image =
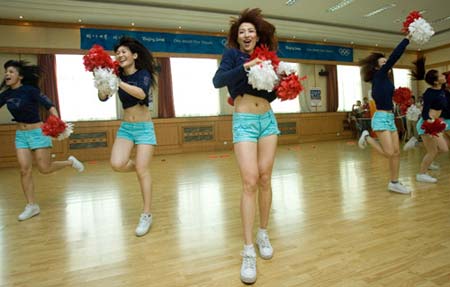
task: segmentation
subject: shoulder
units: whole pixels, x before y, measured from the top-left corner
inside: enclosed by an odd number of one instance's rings
[[[224,52],[222,57],[225,58],[234,58],[239,57],[242,53],[241,51],[235,48],[227,48]]]

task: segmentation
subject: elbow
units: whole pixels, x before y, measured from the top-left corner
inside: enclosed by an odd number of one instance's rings
[[[219,88],[223,87],[223,83],[218,79],[215,77],[213,79],[213,85],[215,88]]]

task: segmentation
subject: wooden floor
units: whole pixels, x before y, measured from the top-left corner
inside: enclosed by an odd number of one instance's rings
[[[114,173],[106,162],[87,162],[85,173],[79,174],[70,168],[51,175],[34,174],[42,214],[25,222],[18,222],[16,218],[25,205],[19,182],[18,170],[14,168],[0,169],[0,286],[101,286],[242,286],[239,277],[242,241],[239,211],[240,179],[233,152],[209,152],[155,157],[152,163],[154,197],[153,206],[154,223],[148,235],[138,239],[134,234],[141,207],[141,199],[135,175]],[[414,190],[410,196],[387,192],[387,162],[370,149],[359,150],[353,141],[335,141],[285,146],[279,146],[273,176],[273,203],[269,231],[275,252],[272,261],[257,259],[258,279],[254,286],[450,286],[450,157],[445,154],[438,159],[441,169],[433,173],[440,181],[436,184],[416,183],[414,179],[424,150],[402,151],[401,180]]]

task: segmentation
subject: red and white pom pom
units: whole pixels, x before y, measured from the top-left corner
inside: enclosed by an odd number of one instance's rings
[[[276,54],[276,51],[270,51],[268,47],[268,46],[263,44],[263,45],[256,47],[252,54],[251,55],[248,61],[250,61],[256,58],[258,58],[261,60],[266,61],[270,61],[275,70],[276,70],[280,61]]]
[[[52,137],[53,139],[62,140],[69,137],[73,132],[73,124],[64,122],[58,117],[54,115],[50,115],[42,126],[42,130],[44,135]]]
[[[303,85],[301,83],[302,80],[306,79],[306,76],[303,77],[299,79],[297,75],[293,73],[288,76],[283,76],[279,84],[276,89],[276,94],[278,98],[282,101],[295,99],[304,89]]]
[[[117,92],[119,85],[119,79],[111,68],[95,68],[93,72],[94,72],[94,84],[101,94],[111,96]]]
[[[434,136],[438,136],[438,134],[442,132],[446,129],[447,125],[445,122],[438,118],[439,119],[432,120],[428,120],[424,121],[421,127],[425,132],[425,134],[428,134]]]
[[[416,11],[412,11],[407,17],[403,24],[402,32],[406,34],[411,34],[411,40],[419,44],[424,44],[430,40],[431,36],[435,33],[433,29],[429,23],[421,16],[420,12]]]
[[[275,87],[278,83],[278,77],[271,63],[272,62],[268,60],[256,65],[252,66],[247,74],[248,78],[248,83],[251,84],[254,89],[261,90],[265,90],[269,92],[273,91]]]

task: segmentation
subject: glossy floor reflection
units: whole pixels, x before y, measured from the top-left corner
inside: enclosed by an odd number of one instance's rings
[[[221,151],[176,155],[156,156],[152,162],[154,223],[149,234],[141,238],[134,237],[142,202],[135,174],[115,174],[106,161],[86,163],[86,172],[79,174],[70,168],[51,175],[34,174],[41,215],[24,222],[18,222],[16,218],[25,205],[20,186],[18,168],[0,169],[0,286],[239,286],[240,250],[242,246],[239,202],[241,187],[239,172],[232,152]],[[431,173],[440,180],[437,184],[416,183],[414,179],[424,150],[418,149],[402,154],[400,180],[414,190],[411,195],[398,195],[387,191],[387,162],[370,149],[359,150],[353,141],[335,141],[284,146],[279,146],[273,176],[273,203],[269,230],[275,251],[274,258],[268,262],[258,258],[258,279],[255,286],[450,286],[450,158],[448,154],[437,159],[442,169]]]

